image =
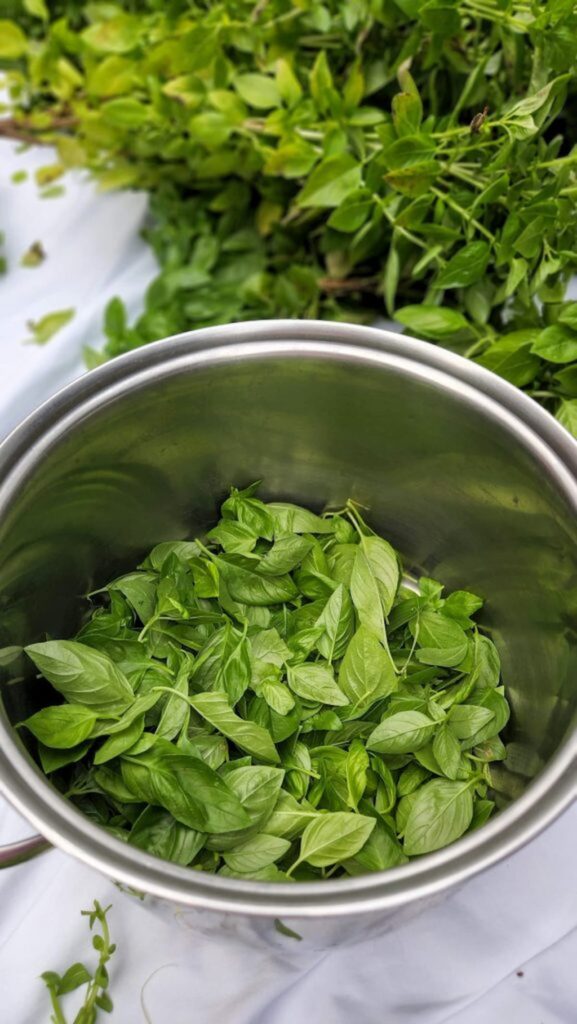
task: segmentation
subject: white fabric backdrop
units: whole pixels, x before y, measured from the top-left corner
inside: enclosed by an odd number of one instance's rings
[[[49,1020],[48,1000],[38,974],[47,969],[62,971],[78,958],[93,962],[86,922],[78,913],[95,899],[114,905],[109,921],[119,948],[111,967],[115,1011],[111,1019],[119,1024],[290,1024],[302,1019],[315,1024],[572,1024],[577,1018],[577,892],[575,867],[577,810],[575,806],[534,843],[391,935],[350,949],[302,955],[296,942],[286,957],[209,940],[155,919],[150,911],[117,891],[107,880],[56,850],[0,875],[0,1021],[12,1024],[43,1024]],[[82,345],[100,345],[102,307],[116,293],[136,312],[143,288],[155,271],[152,256],[138,235],[145,213],[145,198],[135,195],[98,195],[81,179],[67,180],[65,197],[40,201],[32,182],[12,187],[8,177],[19,168],[33,169],[51,161],[45,150],[18,156],[10,145],[0,146],[0,229],[6,231],[10,273],[0,281],[0,437],[58,388],[83,371]],[[20,343],[27,335],[25,321],[71,305],[77,308],[76,318],[43,348]],[[10,842],[31,830],[0,798],[0,842]],[[18,266],[22,254],[34,240],[42,241],[49,258],[37,269]]]

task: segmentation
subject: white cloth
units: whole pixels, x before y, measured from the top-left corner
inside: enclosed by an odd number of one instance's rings
[[[573,1024],[577,1016],[577,889],[575,882],[576,806],[533,843],[393,933],[349,949],[303,955],[296,944],[284,956],[207,939],[159,919],[98,874],[56,850],[0,874],[0,1021],[12,1024],[45,1024],[50,1014],[46,991],[37,976],[47,968],[62,972],[77,959],[94,963],[86,921],[79,913],[96,899],[113,905],[109,924],[119,948],[111,964],[111,990],[116,1007],[110,1021],[128,1024],[290,1024],[302,1019],[312,1024]],[[3,188],[0,198],[0,227],[6,232],[11,271],[0,283],[1,436],[63,384],[82,372],[82,346],[102,344],[102,309],[107,299],[119,293],[134,313],[155,267],[152,255],[137,235],[145,215],[145,197],[128,194],[96,195],[88,183],[69,178],[64,198],[38,200],[34,184],[6,185],[10,173],[19,168],[33,169],[51,160],[44,150],[17,156],[7,143],[0,148]],[[27,319],[76,305],[77,317],[43,348],[22,345]],[[31,829],[0,799],[0,843],[12,841]],[[19,268],[20,256],[35,239],[43,243],[49,258],[37,269]]]

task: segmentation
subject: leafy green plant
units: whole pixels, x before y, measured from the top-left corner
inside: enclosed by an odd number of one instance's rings
[[[576,265],[577,226],[574,113],[577,13],[571,0],[363,0],[302,4],[292,0],[224,0],[208,5],[180,0],[136,0],[114,4],[82,4],[74,0],[9,0],[0,32],[0,61],[6,69],[10,96],[9,116],[0,121],[0,135],[31,143],[54,143],[57,155],[36,175],[43,193],[52,194],[67,167],[88,168],[102,188],[145,188],[151,192],[151,222],[145,233],[159,260],[160,274],[146,292],[144,313],[130,326],[119,298],[106,310],[107,357],[186,329],[227,321],[276,316],[369,320],[382,313],[396,316],[410,332],[472,357],[544,402],[569,429],[575,429],[577,409],[575,304],[565,303],[566,284]]]
[[[25,652],[64,702],[42,708],[20,725],[36,740],[39,761],[56,786],[90,818],[127,843],[182,865],[227,876],[289,882],[383,870],[444,846],[487,819],[494,807],[489,764],[507,753],[499,737],[509,717],[496,648],[473,622],[483,600],[464,590],[443,597],[443,585],[433,580],[403,581],[398,553],[366,524],[354,502],[324,516],[285,502],[263,503],[253,487],[232,491],[221,507],[222,518],[202,539],[159,543],[139,567],[94,593],[86,619],[75,639],[34,643]]]
[[[102,188],[147,188],[151,193],[151,222],[145,233],[158,258],[161,272],[146,292],[144,313],[130,326],[121,300],[113,299],[105,313],[106,357],[183,330],[228,321],[277,316],[369,320],[382,313],[394,315],[412,334],[440,343],[479,361],[545,403],[570,430],[577,424],[577,305],[565,303],[567,281],[575,270],[577,246],[575,90],[577,13],[571,0],[363,0],[302,4],[292,0],[224,0],[208,5],[180,0],[136,0],[114,4],[82,4],[74,0],[10,0],[0,32],[0,61],[6,69],[11,100],[9,116],[0,121],[0,136],[55,145],[57,156],[38,173],[41,188],[52,192],[67,167],[88,168]],[[87,353],[91,366],[100,355]]]
[[[62,1006],[61,997],[85,985],[86,989],[83,1003],[73,1019],[73,1024],[95,1024],[101,1010],[107,1013],[112,1011],[113,1005],[108,992],[109,980],[107,965],[116,949],[116,945],[111,943],[107,915],[111,908],[102,908],[96,900],[92,909],[80,912],[89,918],[90,931],[98,923],[100,927],[100,934],[95,934],[92,939],[92,945],[98,953],[98,964],[93,974],[83,963],[78,962],[72,965],[62,976],[52,971],[43,972],[42,977],[49,991],[52,1011],[50,1019],[51,1024],[66,1024],[67,1019]]]

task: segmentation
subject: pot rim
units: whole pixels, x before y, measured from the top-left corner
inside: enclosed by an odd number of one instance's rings
[[[88,820],[53,789],[39,769],[32,763],[2,710],[0,717],[0,788],[19,811],[55,845],[125,885],[190,907],[267,916],[327,916],[397,908],[415,900],[441,892],[516,851],[555,819],[577,797],[577,730],[571,733],[525,793],[480,829],[442,850],[388,871],[326,882],[282,884],[238,880],[205,874],[161,860],[123,843]],[[430,344],[376,328],[319,321],[272,320],[231,324],[184,333],[128,353],[69,384],[29,416],[0,446],[0,517],[48,447],[105,400],[111,401],[125,391],[186,367],[195,368],[247,358],[301,356],[344,359],[406,370],[440,384],[496,418],[534,452],[577,511],[577,444],[552,416],[508,382],[457,355]]]

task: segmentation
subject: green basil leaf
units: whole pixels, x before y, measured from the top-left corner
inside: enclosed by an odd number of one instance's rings
[[[262,833],[253,836],[238,845],[232,850],[224,853],[224,859],[229,868],[240,873],[253,872],[272,864],[283,857],[290,848],[290,841],[280,837]]]
[[[448,647],[424,647],[416,651],[415,657],[420,663],[428,665],[433,665],[441,667],[455,667],[461,665],[467,654],[468,650],[468,643],[466,637],[462,642],[454,646]]]
[[[448,725],[453,734],[459,739],[466,740],[474,736],[495,717],[493,712],[488,708],[472,705],[462,704],[452,705],[448,715]]]
[[[291,651],[276,629],[272,629],[260,630],[249,637],[252,655],[254,660],[272,664],[280,668],[291,657]]]
[[[357,812],[359,803],[363,796],[367,785],[367,771],[369,767],[369,757],[361,740],[357,738],[353,740],[347,753],[345,765],[346,777],[348,794],[347,799],[347,805]]]
[[[204,718],[230,740],[243,750],[266,761],[275,763],[280,760],[279,756],[271,736],[265,728],[250,721],[246,721],[235,714],[230,706],[226,696],[220,693],[212,692],[197,695],[189,700],[192,707]]]
[[[354,630],[354,611],[348,591],[340,584],[333,592],[327,602],[323,611],[315,623],[315,627],[323,631],[317,641],[317,648],[326,660],[330,662],[343,656]]]
[[[254,549],[258,536],[250,526],[230,520],[221,520],[217,525],[207,533],[207,539],[215,542],[221,546],[226,553],[250,554]]]
[[[94,764],[101,765],[131,749],[141,737],[144,731],[144,716],[141,716],[133,721],[123,730],[118,732],[111,736],[99,747],[94,756]]]
[[[97,719],[96,712],[82,705],[72,705],[64,704],[45,708],[31,716],[20,724],[28,729],[39,740],[46,746],[58,749],[67,749],[72,748],[80,744],[90,736]]]
[[[290,534],[330,534],[334,532],[334,526],[332,520],[323,518],[302,507],[289,503],[273,503],[268,504],[267,508],[273,520],[275,536]]]
[[[433,742],[433,754],[440,768],[445,776],[451,780],[456,780],[458,776],[461,765],[461,748],[455,733],[446,725],[442,725],[435,735]]]
[[[396,713],[385,719],[375,728],[368,738],[367,743],[367,748],[381,753],[392,754],[412,753],[425,745],[431,738],[437,726],[435,722],[419,711],[411,710]]]
[[[128,574],[110,584],[108,589],[118,591],[124,595],[142,623],[146,624],[153,616],[155,609],[158,580],[155,574],[141,571]]]
[[[317,817],[318,813],[312,807],[308,808],[297,801],[295,797],[284,789],[280,791],[277,802],[271,815],[266,822],[267,834],[280,836],[291,839],[298,835],[312,819]]]
[[[403,849],[408,856],[415,856],[432,852],[453,842],[465,833],[471,823],[473,812],[473,800],[469,783],[435,779],[419,789],[409,815],[404,832]]]
[[[154,856],[185,866],[192,863],[206,842],[206,834],[185,827],[167,812],[157,807],[147,807],[134,822],[128,837],[128,843]]]
[[[386,643],[386,638],[384,618],[378,586],[369,559],[360,545],[356,552],[351,577],[351,596],[360,622],[384,644]]]
[[[404,853],[401,845],[382,823],[377,821],[375,827],[362,847],[355,856],[344,861],[343,865],[348,875],[355,876],[374,871],[383,871],[400,865],[407,862],[407,858]]]
[[[307,825],[302,835],[298,863],[305,861],[316,867],[326,867],[355,856],[364,845],[376,824],[376,820],[363,815],[344,812],[334,812],[320,815]]]
[[[181,695],[187,696],[189,691],[189,672],[186,663],[178,672],[174,685],[175,694],[168,696],[161,715],[160,720],[156,728],[156,735],[171,741],[183,727],[189,715],[188,705],[181,699]]]
[[[361,710],[367,707],[376,700],[387,696],[397,687],[398,683],[391,661],[384,649],[372,632],[361,624],[350,642],[344,655],[339,672],[339,686],[351,704],[357,709]]]
[[[27,646],[26,652],[43,675],[66,700],[91,707],[99,714],[121,714],[134,699],[134,694],[127,680],[111,659],[104,654],[76,641],[68,640],[54,640]]]
[[[272,547],[262,559],[259,565],[259,573],[272,576],[283,575],[290,572],[300,564],[313,546],[312,540],[299,536],[281,537],[276,540]]]
[[[374,577],[376,581],[382,607],[385,617],[389,615],[397,592],[400,577],[398,557],[391,545],[380,537],[362,535],[361,544]]]
[[[178,822],[201,832],[219,833],[244,828],[250,824],[250,819],[237,796],[221,778],[204,761],[178,751],[175,746],[173,755],[153,750],[136,758],[122,761],[122,778],[127,787],[135,793],[144,802],[166,808]]]
[[[219,557],[217,561],[218,569],[224,580],[232,598],[237,601],[248,605],[263,606],[280,603],[294,599],[299,594],[296,587],[289,575],[266,577],[247,569],[228,563]]]
[[[335,682],[333,671],[327,663],[318,662],[288,667],[287,672],[287,679],[291,690],[303,699],[338,706],[344,706],[348,703],[348,699]]]

